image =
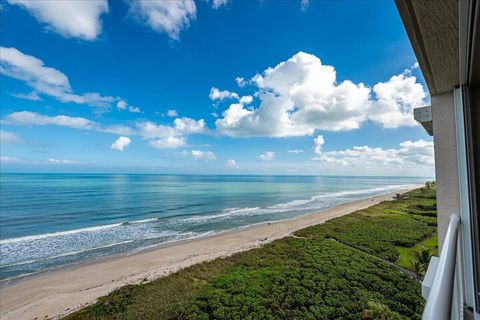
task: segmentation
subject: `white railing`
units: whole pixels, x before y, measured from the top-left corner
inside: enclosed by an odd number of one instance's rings
[[[460,219],[458,215],[451,215],[447,231],[436,270],[432,286],[430,290],[425,308],[422,317],[423,320],[450,320],[452,303],[452,297],[454,288],[455,266],[457,250],[458,227],[460,222]]]

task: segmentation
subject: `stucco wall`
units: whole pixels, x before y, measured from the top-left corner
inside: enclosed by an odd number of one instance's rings
[[[435,168],[437,187],[438,229],[440,248],[443,241],[448,225],[450,214],[460,214],[459,199],[458,174],[456,142],[455,119],[453,91],[452,92],[434,96],[432,96],[432,111],[434,138]]]

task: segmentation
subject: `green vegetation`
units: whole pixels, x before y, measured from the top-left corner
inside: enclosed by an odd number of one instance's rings
[[[399,247],[398,249],[400,257],[396,262],[396,264],[406,269],[410,269],[410,270],[414,271],[411,265],[412,258],[415,256],[415,252],[418,252],[425,248],[430,250],[431,255],[438,256],[438,236],[436,232],[434,234],[418,244],[413,247],[409,248],[405,247]]]
[[[144,284],[123,287],[102,298],[95,304],[70,315],[66,319],[420,319],[424,302],[420,294],[420,285],[416,280],[395,268],[394,263],[414,271],[412,251],[420,252],[421,245],[433,249],[436,231],[436,218],[435,187],[431,186],[408,193],[394,201],[388,201],[334,220],[296,232],[294,237],[289,237],[275,241],[260,248],[192,266],[169,276]]]

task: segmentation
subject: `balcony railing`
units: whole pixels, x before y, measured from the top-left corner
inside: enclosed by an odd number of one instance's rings
[[[460,219],[458,215],[451,215],[447,231],[439,259],[436,268],[432,286],[429,291],[427,301],[422,318],[424,320],[446,320],[450,319],[454,286],[456,256],[457,252],[457,242]],[[429,265],[430,270],[431,265]]]

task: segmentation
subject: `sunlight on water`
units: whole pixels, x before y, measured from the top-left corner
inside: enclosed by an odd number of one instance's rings
[[[328,208],[354,200],[395,191],[417,184],[422,184],[427,178],[369,177],[260,176],[194,176],[172,175],[108,175],[44,174],[3,174],[1,178],[2,188],[0,206],[0,265],[2,278],[10,278],[68,264],[86,261],[111,255],[126,253],[152,246],[185,239],[189,239],[262,222],[287,219]]]

